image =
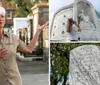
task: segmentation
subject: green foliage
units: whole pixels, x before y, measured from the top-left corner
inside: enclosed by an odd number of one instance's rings
[[[29,14],[32,13],[31,9],[35,4],[41,2],[39,1],[44,2],[48,2],[48,0],[7,0],[10,5],[11,6],[12,6],[16,5],[17,7],[16,8],[16,12],[15,17],[25,17]]]
[[[36,55],[43,55],[43,48],[40,48],[38,45],[36,48]]]
[[[51,78],[51,85],[57,85],[57,83],[63,80],[64,75],[66,75],[66,78],[69,71],[69,57],[67,55],[65,44],[54,44],[50,46],[52,47],[50,48],[51,50],[50,49],[51,53],[51,57],[50,55],[51,61],[51,69],[53,73],[53,76],[51,76],[52,80]]]
[[[51,85],[57,85],[58,82],[62,81],[63,84],[61,85],[65,85],[67,80],[66,76],[68,75],[69,71],[69,55],[71,50],[79,46],[86,45],[95,45],[100,46],[100,43],[94,43],[96,42],[92,43],[51,43],[50,48],[50,58],[51,66],[51,70],[53,74],[53,75],[50,76]]]

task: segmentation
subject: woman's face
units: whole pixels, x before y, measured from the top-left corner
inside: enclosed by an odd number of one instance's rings
[[[0,28],[3,28],[5,24],[5,16],[1,14],[0,15]]]

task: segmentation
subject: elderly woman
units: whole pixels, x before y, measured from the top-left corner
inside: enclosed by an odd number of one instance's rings
[[[44,25],[40,26],[37,27],[37,31],[34,37],[31,41],[28,46],[16,36],[13,34],[11,34],[6,32],[5,33],[3,28],[5,24],[5,16],[6,12],[4,8],[2,7],[0,7],[0,85],[22,85],[22,82],[19,71],[16,60],[16,51],[18,50],[25,53],[32,53],[32,51],[33,51],[39,36],[39,35],[43,29],[48,23],[47,21]]]

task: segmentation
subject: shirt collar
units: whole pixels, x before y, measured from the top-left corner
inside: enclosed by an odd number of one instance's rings
[[[8,36],[10,36],[9,33],[4,31],[4,36],[10,37]]]

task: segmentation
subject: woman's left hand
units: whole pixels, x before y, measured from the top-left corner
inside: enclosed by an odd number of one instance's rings
[[[41,32],[45,27],[46,26],[50,23],[47,21],[46,23],[40,26],[41,25],[38,25],[37,30],[38,31],[40,31]]]

